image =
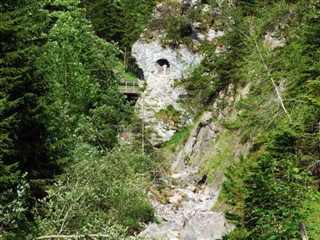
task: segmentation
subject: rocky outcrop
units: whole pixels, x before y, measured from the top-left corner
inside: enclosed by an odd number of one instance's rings
[[[186,77],[187,70],[191,67],[200,63],[201,57],[200,55],[191,52],[183,47],[175,50],[168,48],[162,47],[159,42],[155,41],[146,43],[148,42],[137,41],[132,48],[132,54],[135,58],[139,67],[141,68],[144,74],[146,88],[137,102],[137,106],[139,110],[140,116],[149,128],[151,128],[156,132],[152,136],[152,141],[154,145],[169,140],[176,131],[176,129],[191,122],[190,118],[178,102],[185,97],[187,93],[183,88],[177,87],[177,83]],[[158,118],[156,114],[158,112],[162,109],[165,109],[169,106],[171,106],[180,113],[179,119],[178,123],[171,124]]]
[[[178,1],[182,4],[188,4],[193,7],[201,1],[199,0],[180,0]]]
[[[191,133],[189,138],[186,143],[182,151],[180,151],[175,162],[174,162],[172,166],[174,171],[178,172],[185,168],[192,163],[193,167],[200,167],[201,160],[205,156],[203,156],[206,151],[214,142],[215,137],[218,130],[215,125],[212,121],[212,112],[205,112],[202,117],[200,121],[194,128]]]
[[[224,164],[224,159],[217,163],[217,166],[211,168],[209,175],[211,181],[207,183],[207,176],[203,167],[206,163],[212,161],[220,152],[220,145],[216,143],[216,135],[228,132],[213,121],[212,115],[218,118],[234,119],[237,114],[234,107],[237,101],[243,97],[249,92],[250,86],[246,86],[236,94],[234,87],[231,83],[227,88],[221,91],[212,108],[212,112],[205,112],[193,128],[188,139],[172,160],[171,171],[165,178],[166,188],[158,190],[152,188],[149,193],[158,221],[149,223],[140,235],[146,239],[192,240],[221,239],[225,234],[234,229],[233,225],[229,224],[223,215],[223,208],[216,212],[212,211],[217,201],[225,177],[223,171],[226,166],[243,154],[247,155],[250,143],[246,144],[242,143],[236,133],[232,138],[229,157],[228,162]],[[155,131],[151,140],[155,147],[163,142],[169,140],[174,133],[183,125],[192,124],[187,112],[180,104],[180,100],[185,98],[187,93],[178,83],[187,77],[188,69],[193,66],[199,64],[202,58],[199,54],[192,52],[180,45],[176,48],[172,49],[161,46],[160,40],[164,35],[164,31],[158,31],[160,36],[148,38],[150,42],[138,41],[133,45],[132,53],[144,74],[145,84],[145,89],[136,103],[140,115],[147,127]],[[203,32],[203,26],[197,22],[192,22],[193,41],[209,41],[215,44],[215,39],[225,34],[222,30],[213,26]],[[179,121],[172,124],[169,119],[164,120],[159,117],[161,110],[170,109],[174,109],[175,119],[178,115]],[[180,0],[179,2],[196,8],[201,1],[195,0]],[[159,3],[155,15],[160,19],[166,8],[165,4]],[[201,11],[212,11],[208,4]],[[169,118],[171,114],[163,111],[165,118]],[[221,48],[217,47],[217,53],[222,52]],[[215,14],[221,14],[217,8]],[[219,208],[219,204],[215,207]]]
[[[224,177],[222,173],[217,174],[212,184],[207,184],[205,175],[201,176],[199,171],[206,154],[210,154],[210,146],[213,146],[218,130],[212,120],[212,112],[206,112],[195,126],[188,140],[172,164],[172,174],[169,182],[175,182],[171,186],[168,202],[164,203],[154,198],[152,202],[157,216],[161,222],[160,224],[154,223],[150,223],[140,235],[148,239],[192,240],[219,239],[235,227],[228,223],[221,212],[213,212],[211,211],[217,200]]]
[[[237,116],[238,112],[236,109],[236,105],[240,100],[244,98],[249,94],[251,85],[250,83],[243,87],[238,87],[236,91],[234,86],[233,84],[229,84],[225,89],[221,90],[212,107],[213,115],[219,119],[223,119],[234,120]]]

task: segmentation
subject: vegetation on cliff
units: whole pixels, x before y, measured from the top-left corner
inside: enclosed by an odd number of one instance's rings
[[[220,154],[218,163],[209,164],[212,168],[223,163],[223,158],[228,158],[227,177],[221,199],[228,205],[224,209],[229,220],[238,227],[223,239],[297,239],[301,237],[300,224],[304,222],[310,239],[316,239],[320,234],[319,156],[320,112],[320,23],[320,2],[315,0],[289,1],[250,0],[220,1],[200,1],[193,7],[189,4],[180,4],[176,1],[167,1],[157,7],[162,16],[148,20],[157,1],[101,0],[21,0],[0,2],[0,194],[0,239],[32,239],[41,235],[62,234],[71,235],[102,234],[105,239],[121,239],[141,229],[141,223],[153,219],[153,211],[147,199],[147,190],[157,170],[156,156],[152,154],[152,146],[146,145],[146,155],[135,148],[135,139],[129,145],[119,144],[118,137],[129,123],[138,136],[141,132],[141,124],[135,118],[132,108],[118,90],[119,68],[136,68],[130,57],[130,47],[146,25],[153,30],[142,35],[147,40],[153,38],[152,32],[165,36],[161,44],[174,48],[184,45],[205,55],[202,63],[191,71],[190,77],[181,83],[188,91],[189,97],[186,102],[194,114],[211,108],[219,93],[232,84],[234,93],[246,86],[250,88],[249,95],[237,102],[235,118],[218,120],[227,130],[222,142],[227,145],[229,136],[239,135],[242,143],[250,142],[251,148],[248,155],[231,164],[232,148],[220,146],[228,151]],[[195,37],[211,29],[224,31],[224,35],[210,40]],[[173,122],[177,114],[169,107],[157,116]],[[186,138],[188,132],[187,128],[173,138],[170,146]],[[216,170],[208,168],[208,177]],[[201,10],[208,5],[206,12]],[[124,58],[124,64],[118,62]]]
[[[204,83],[203,79],[208,77],[207,61],[211,59],[211,67],[215,75],[211,78],[218,90],[232,83],[236,92],[245,86],[249,86],[250,94],[238,102],[236,109],[237,113],[236,119],[221,122],[230,130],[239,132],[243,142],[250,142],[252,146],[248,156],[239,163],[234,163],[227,172],[228,179],[225,184],[224,193],[224,200],[230,204],[226,214],[237,226],[237,230],[227,235],[224,239],[297,239],[301,238],[300,223],[305,222],[310,239],[317,239],[320,220],[314,217],[315,206],[319,206],[319,166],[319,123],[320,119],[319,96],[319,32],[319,1],[280,2],[262,1],[235,1],[233,6],[228,5],[226,1],[219,4],[223,12],[220,17],[226,26],[225,35],[217,40],[221,51],[208,53],[200,68],[195,70],[188,84]],[[204,108],[210,108],[210,95],[201,94],[197,102],[202,103]],[[199,88],[189,88],[191,96],[196,96]],[[209,80],[207,85],[202,89],[209,89]],[[199,75],[201,68],[205,70]],[[217,95],[217,90],[213,94]]]

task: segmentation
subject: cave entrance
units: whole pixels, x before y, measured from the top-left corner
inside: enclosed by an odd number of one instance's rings
[[[156,61],[156,66],[158,70],[158,73],[161,73],[166,75],[168,72],[169,67],[170,69],[170,64],[168,60],[163,58]]]
[[[140,80],[145,80],[144,73],[142,69],[140,68],[138,68],[136,72],[136,77]]]

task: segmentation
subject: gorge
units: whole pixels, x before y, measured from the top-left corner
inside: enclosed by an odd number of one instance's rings
[[[320,153],[320,79],[319,64],[320,4],[318,0],[283,1],[231,0],[21,0],[0,2],[0,240],[99,239],[240,240],[291,239],[318,240],[320,235],[319,157]]]

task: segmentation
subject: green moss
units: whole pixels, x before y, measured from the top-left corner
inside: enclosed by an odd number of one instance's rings
[[[176,110],[171,104],[164,109],[162,109],[155,114],[155,116],[158,120],[162,121],[170,127],[172,128],[176,128],[177,130],[180,120],[180,111]]]
[[[188,139],[189,136],[192,128],[192,126],[186,126],[179,131],[175,133],[169,141],[164,144],[164,146],[165,148],[170,150],[171,152],[175,152],[176,148],[185,144]]]

